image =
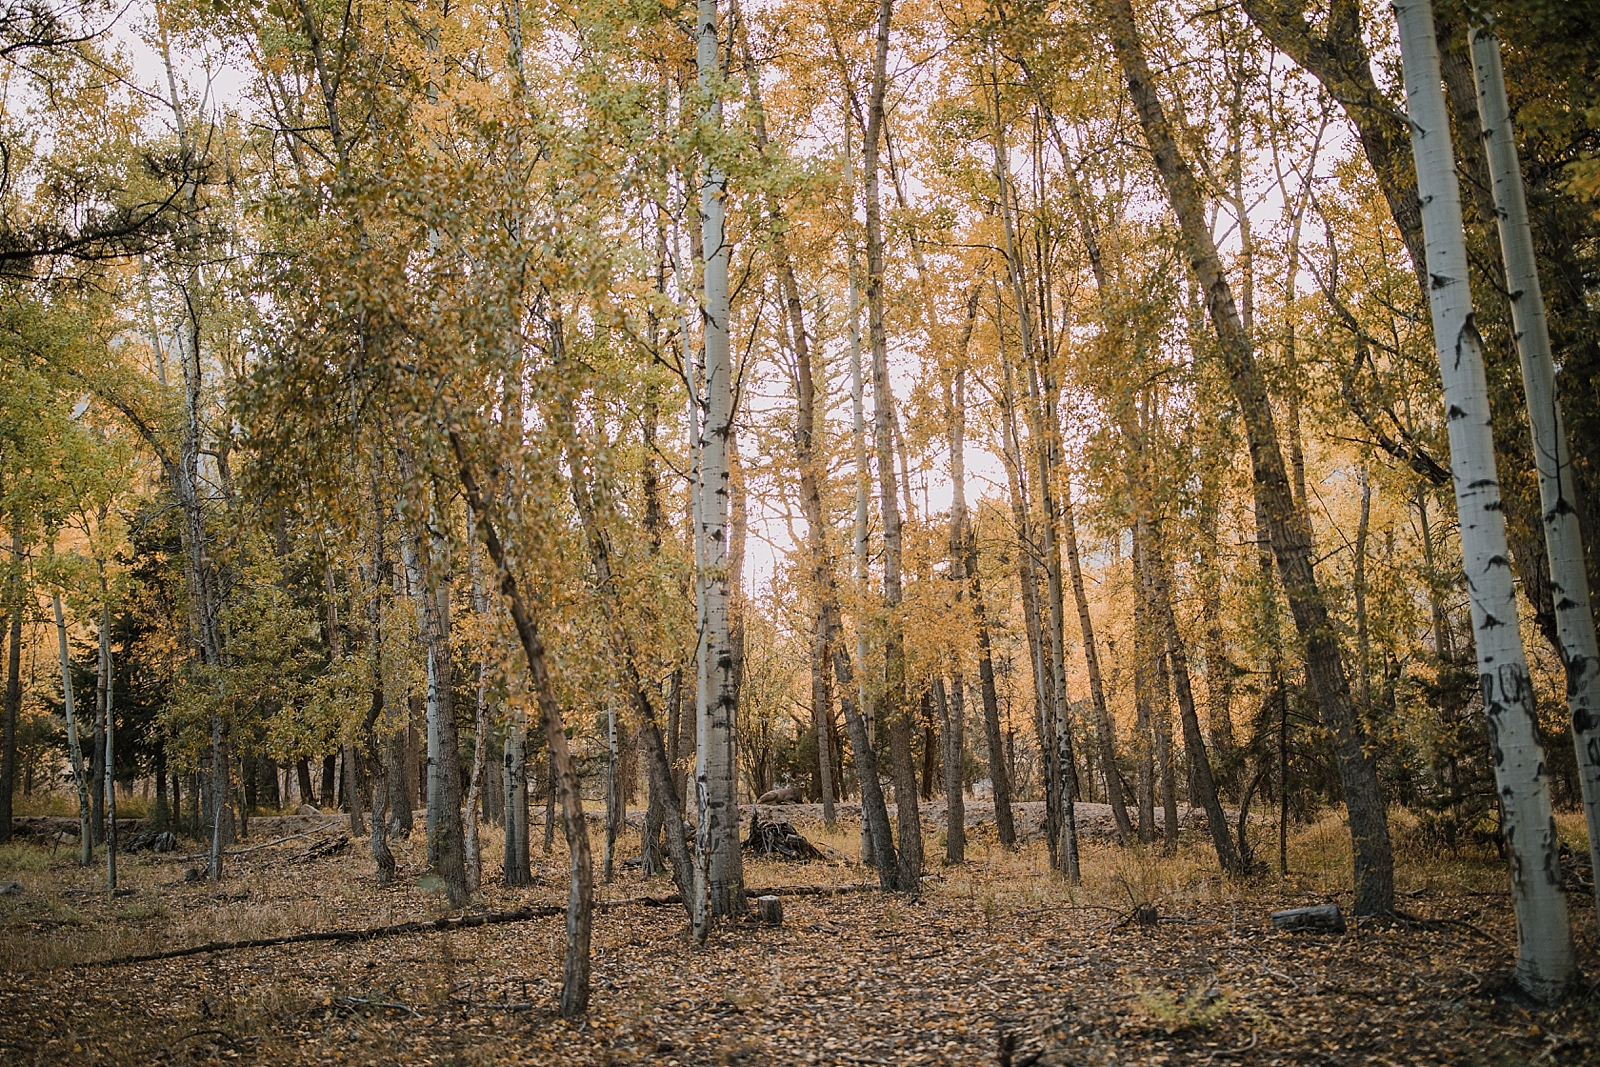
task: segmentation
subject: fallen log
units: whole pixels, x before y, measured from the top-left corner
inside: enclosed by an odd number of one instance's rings
[[[179,958],[209,953],[319,942],[355,942],[407,934],[437,932],[522,922],[565,915],[567,910],[564,904],[531,907],[502,912],[466,915],[430,920],[416,920],[376,927],[309,932],[271,937],[215,942],[152,953],[139,954],[75,963],[73,968],[118,966]],[[876,888],[875,884],[862,883],[851,885],[794,886],[762,890],[746,890],[751,896],[830,896]],[[666,897],[638,897],[595,903],[595,912],[606,912],[633,905],[662,906],[681,905],[681,897],[674,895]]]
[[[1286,910],[1272,913],[1270,917],[1273,925],[1278,929],[1289,932],[1343,933],[1346,929],[1345,921],[1337,905],[1330,904]]]

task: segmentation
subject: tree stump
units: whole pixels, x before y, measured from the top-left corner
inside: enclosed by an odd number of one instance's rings
[[[782,898],[772,895],[756,897],[757,913],[760,923],[771,926],[781,926],[783,921],[783,915]]]
[[[1345,920],[1336,904],[1324,905],[1286,910],[1272,913],[1270,919],[1276,928],[1290,932],[1343,933],[1346,929]]]
[[[779,819],[763,823],[759,810],[753,811],[748,837],[743,843],[743,848],[747,851],[770,858],[775,856],[792,861],[804,861],[824,858],[822,853],[787,822]]]

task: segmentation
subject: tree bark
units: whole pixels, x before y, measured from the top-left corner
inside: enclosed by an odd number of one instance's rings
[[[1568,439],[1562,417],[1549,334],[1501,62],[1499,41],[1490,28],[1477,28],[1470,35],[1480,115],[1483,124],[1515,336],[1517,342],[1538,476],[1557,630],[1566,672],[1568,713],[1576,751],[1593,870],[1600,871],[1600,654],[1597,649]],[[1600,881],[1596,881],[1596,903],[1600,908]]]
[[[1189,166],[1180,153],[1156,90],[1129,0],[1102,0],[1115,50],[1119,57],[1146,139],[1181,228],[1186,253],[1203,290],[1210,319],[1217,334],[1219,352],[1248,435],[1254,480],[1263,499],[1273,548],[1302,645],[1308,673],[1326,725],[1332,731],[1350,822],[1354,857],[1355,909],[1357,914],[1389,913],[1393,907],[1393,861],[1383,800],[1364,729],[1354,710],[1336,634],[1313,568],[1311,523],[1293,496],[1278,441],[1274,417],[1249,336],[1244,330],[1208,224],[1202,192]]]
[[[1473,313],[1455,167],[1431,10],[1427,0],[1397,0],[1394,6],[1399,26],[1409,116],[1431,283],[1429,291],[1436,348],[1441,366],[1464,567],[1467,575],[1484,707],[1488,721],[1519,935],[1517,984],[1533,1000],[1549,1004],[1563,998],[1574,976],[1574,952],[1556,849],[1558,841],[1550,805],[1547,771],[1519,629],[1490,426],[1488,388]]]
[[[731,598],[728,523],[730,492],[729,451],[733,429],[734,401],[729,339],[728,245],[725,232],[726,176],[715,159],[702,160],[701,213],[704,265],[705,419],[701,434],[701,494],[698,536],[704,548],[698,582],[705,606],[705,633],[699,655],[698,684],[705,715],[698,753],[697,790],[704,815],[699,833],[706,836],[707,887],[712,915],[723,917],[745,914],[737,782],[737,665],[730,631],[729,602]],[[710,95],[707,119],[716,127],[721,125],[721,107],[713,92],[721,74],[716,0],[699,0],[697,16],[697,61],[701,90]]]

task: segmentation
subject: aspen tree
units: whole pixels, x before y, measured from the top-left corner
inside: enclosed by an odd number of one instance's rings
[[[1592,870],[1600,870],[1600,653],[1597,648],[1569,448],[1557,390],[1553,356],[1502,68],[1499,41],[1492,27],[1479,27],[1470,33],[1479,108],[1493,181],[1493,193],[1538,476],[1556,620],[1567,679],[1567,702],[1585,811]],[[1596,900],[1600,906],[1600,882],[1596,882]]]
[[[60,593],[53,593],[52,600],[58,643],[64,713],[67,726],[68,744],[68,756],[72,769],[78,804],[79,820],[79,865],[87,867],[92,863],[92,838],[91,833],[89,792],[93,785],[87,780],[75,707],[66,629]]]
[[[1498,486],[1481,345],[1474,321],[1458,187],[1430,3],[1425,0],[1398,0],[1394,5],[1399,29],[1418,190],[1421,198],[1435,346],[1441,367],[1464,567],[1467,578],[1484,710],[1488,720],[1519,939],[1516,981],[1522,991],[1538,1002],[1555,1002],[1565,994],[1574,974],[1574,951],[1556,851],[1558,839],[1551,811],[1546,765],[1535,713],[1533,688],[1522,644]]]
[[[737,667],[730,632],[730,554],[729,531],[730,477],[729,458],[735,413],[729,331],[728,245],[725,224],[727,178],[711,150],[702,161],[700,207],[704,261],[702,314],[705,352],[705,415],[700,438],[700,512],[696,535],[700,543],[698,581],[705,604],[705,630],[698,661],[698,687],[704,711],[697,768],[697,795],[705,817],[707,884],[712,914],[722,918],[746,912],[739,837],[740,823],[737,795]],[[700,91],[705,98],[704,129],[708,139],[716,137],[721,127],[722,74],[716,0],[699,0],[697,15],[697,66]]]

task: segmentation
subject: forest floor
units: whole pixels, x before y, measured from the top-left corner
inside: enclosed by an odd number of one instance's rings
[[[785,897],[782,927],[724,923],[704,950],[690,947],[679,907],[618,904],[594,916],[592,1011],[580,1024],[555,1015],[563,941],[561,918],[350,942],[296,944],[105,967],[96,961],[214,941],[377,925],[450,914],[424,870],[420,831],[400,846],[401,884],[379,891],[363,841],[330,856],[306,858],[307,847],[341,834],[343,819],[297,819],[322,832],[234,857],[220,886],[184,880],[198,861],[147,854],[122,858],[120,896],[105,893],[102,870],[77,868],[70,848],[17,842],[0,848],[0,882],[20,887],[0,897],[0,1063],[11,1064],[833,1064],[1593,1064],[1600,1061],[1600,971],[1593,903],[1585,892],[1568,893],[1585,980],[1562,1008],[1532,1010],[1508,992],[1516,938],[1503,865],[1490,855],[1425,855],[1404,812],[1395,815],[1402,921],[1352,923],[1345,935],[1278,934],[1266,918],[1271,910],[1330,901],[1349,907],[1347,830],[1333,814],[1291,836],[1288,877],[1223,880],[1193,831],[1172,858],[1088,838],[1083,855],[1084,885],[1072,889],[1050,872],[1042,844],[1003,851],[985,826],[973,829],[964,866],[939,867],[943,835],[929,822],[929,875],[917,899],[853,888],[831,896]],[[486,832],[485,887],[470,911],[562,903],[567,880],[560,837],[547,857],[535,832],[536,886],[514,891],[500,885],[498,834]],[[863,885],[871,872],[839,859],[794,865],[747,857],[749,886]],[[670,881],[619,867],[615,882],[597,885],[598,902],[670,894]],[[788,812],[802,831],[840,856],[854,854],[860,826],[844,818],[828,832],[795,809]],[[1124,922],[1134,903],[1154,903],[1162,921],[1144,928]],[[248,846],[299,830],[256,819]],[[1583,854],[1582,821],[1562,819],[1563,837]],[[617,855],[635,855],[638,837],[628,834]]]

